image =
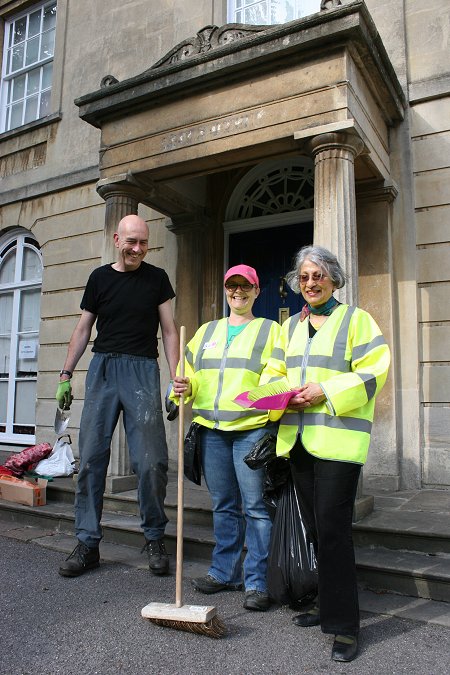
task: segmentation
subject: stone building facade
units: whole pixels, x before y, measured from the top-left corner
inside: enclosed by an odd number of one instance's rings
[[[298,247],[314,241],[336,252],[350,277],[340,297],[372,312],[391,346],[393,359],[390,376],[379,402],[371,450],[363,479],[368,490],[450,486],[450,313],[446,299],[450,284],[450,173],[447,147],[450,142],[450,7],[447,0],[353,0],[257,1],[254,15],[244,14],[239,1],[97,0],[88,6],[73,0],[0,0],[3,43],[0,148],[0,451],[6,452],[54,437],[55,390],[87,276],[97,265],[114,260],[112,237],[117,222],[125,213],[138,212],[150,223],[149,261],[166,269],[176,290],[175,317],[190,335],[201,322],[223,315],[222,273],[227,266],[244,260],[263,272],[262,313],[281,320],[297,307],[283,281]],[[129,468],[122,430],[113,439],[109,490],[127,487]],[[91,353],[85,353],[73,378],[72,438],[75,454],[85,372]],[[174,457],[176,429],[168,424],[169,446]],[[295,5],[299,19],[278,11]],[[162,382],[168,378],[161,358]]]

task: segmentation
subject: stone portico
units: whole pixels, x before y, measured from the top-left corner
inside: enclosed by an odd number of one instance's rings
[[[165,215],[167,227],[177,235],[176,320],[191,335],[199,324],[222,315],[222,276],[225,260],[223,224],[229,197],[247,171],[265,162],[306,156],[314,163],[314,242],[334,251],[348,272],[349,280],[338,299],[359,304],[372,313],[392,348],[393,363],[389,379],[378,404],[371,454],[364,480],[371,481],[371,467],[377,467],[375,480],[384,480],[386,489],[399,489],[402,474],[410,486],[418,486],[420,467],[417,373],[406,362],[418,363],[415,285],[408,266],[414,254],[415,242],[407,227],[401,227],[411,207],[397,189],[409,159],[399,150],[406,106],[402,90],[365,4],[358,1],[279,26],[209,25],[171,50],[164,58],[140,75],[119,83],[113,75],[104,76],[101,88],[76,100],[81,118],[101,130],[99,195],[106,201],[103,262],[113,259],[113,233],[119,219],[143,204]],[[127,489],[133,484],[122,430],[118,431],[113,443],[108,488],[112,491]]]

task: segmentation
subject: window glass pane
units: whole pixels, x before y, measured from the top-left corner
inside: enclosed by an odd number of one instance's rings
[[[27,93],[27,97],[34,93],[38,92],[40,87],[40,68],[36,68],[28,72]]]
[[[267,3],[259,3],[258,5],[251,7],[246,8],[244,15],[244,23],[255,25],[260,24],[268,24],[268,20]]]
[[[22,280],[41,280],[42,274],[42,269],[41,260],[39,255],[36,251],[31,248],[25,247],[23,253]]]
[[[14,281],[15,273],[15,269],[16,251],[15,247],[7,252],[4,256],[0,263],[0,284],[10,283]],[[0,303],[2,297],[6,297],[4,295],[0,295]],[[0,331],[3,324],[1,321],[0,326]]]
[[[22,291],[21,296],[21,303],[19,315],[19,332],[34,332],[38,331],[39,327],[40,299],[41,294],[40,289],[29,289],[31,290]]]
[[[284,0],[281,2],[274,0],[272,0],[271,7],[271,24],[284,23],[292,20],[297,17],[295,15],[295,9],[294,2],[289,2],[289,0]]]
[[[14,128],[22,125],[23,103],[17,103],[12,106],[11,111],[10,124],[10,128]]]
[[[8,382],[2,381],[0,384],[0,421],[2,424],[6,424],[7,414],[7,402]]]
[[[228,4],[234,9],[234,13],[231,17],[231,21],[239,23],[264,24],[274,24],[283,23],[320,11],[320,0],[237,0]]]
[[[12,83],[13,94],[12,95],[12,101],[16,101],[24,97],[26,76],[22,75],[15,78]]]
[[[29,20],[28,37],[32,37],[40,33],[41,23],[41,11],[40,9],[30,14]]]
[[[25,16],[14,22],[14,44],[24,41],[26,37],[26,29],[27,17]]]
[[[45,65],[44,65],[42,69],[43,72],[42,77],[42,88],[43,90],[51,87],[52,81],[53,63],[49,63]]]
[[[17,382],[16,387],[16,396],[14,420],[15,424],[21,424],[34,425],[35,421],[36,381],[31,381],[29,382]]]
[[[12,57],[11,72],[15,72],[23,67],[24,53],[24,44],[14,47],[12,51]]]
[[[0,294],[0,334],[2,337],[9,336],[11,333],[12,316],[13,300],[13,292],[9,293],[4,293]],[[8,349],[8,356],[9,354],[9,347]]]
[[[39,112],[39,118],[45,117],[46,116],[50,114],[50,108],[51,92],[52,91],[48,90],[46,92],[42,93],[41,98]]]
[[[24,124],[26,124],[37,119],[38,100],[38,96],[34,96],[26,100],[26,110],[25,115]]]
[[[9,28],[8,45],[8,49],[12,46],[13,42],[14,34],[14,27],[12,23]]]
[[[54,4],[48,7],[44,11],[44,16],[43,31],[46,31],[50,29],[55,27],[56,23],[56,2]]]
[[[55,31],[54,29],[49,32],[42,35],[42,40],[40,54],[40,60],[53,56],[54,52]]]
[[[27,66],[37,62],[39,53],[39,36],[27,41],[26,57],[25,64]]]
[[[0,336],[0,378],[9,378],[10,349],[10,337]]]
[[[300,5],[300,12],[298,13],[298,17],[306,16],[320,11],[320,0],[301,0]]]

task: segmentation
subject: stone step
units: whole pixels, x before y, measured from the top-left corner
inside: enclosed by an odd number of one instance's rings
[[[400,594],[446,602],[450,602],[450,556],[446,554],[425,553],[394,550],[381,547],[370,547],[362,548],[356,547],[355,552],[359,581],[364,587],[378,591],[382,590],[393,591]]]
[[[0,500],[0,512],[4,520],[15,523],[48,529],[67,534],[74,534],[74,510],[72,504],[63,502],[48,501],[46,505],[38,507],[33,507]],[[103,541],[134,547],[142,547],[145,542],[140,525],[140,516],[124,512],[104,510],[102,518]],[[212,528],[208,525],[184,523],[184,549],[187,556],[196,559],[210,559],[214,543]],[[168,521],[166,529],[166,538],[167,550],[175,555],[176,549],[176,517]]]
[[[197,486],[185,480],[184,489],[184,520],[186,524],[198,525],[212,528],[212,520],[211,501],[205,485]],[[104,512],[114,512],[139,516],[139,511],[136,489],[115,494],[104,493]],[[73,506],[75,491],[75,481],[71,478],[57,478],[47,484],[47,503],[59,502]],[[177,507],[177,488],[175,476],[171,475],[168,484],[165,505],[166,514],[170,521],[176,521]]]
[[[374,546],[392,549],[431,554],[438,554],[442,553],[450,555],[450,520],[447,513],[419,511],[392,511],[383,509],[375,510],[361,521],[353,524],[353,536],[355,545],[362,547],[369,547]]]
[[[450,556],[444,553],[430,553],[396,550],[378,546],[356,546],[358,578],[362,585],[373,590],[392,591],[410,596],[450,602]],[[73,505],[69,503],[50,501],[44,506],[35,508],[4,501],[0,501],[0,510],[3,519],[16,523],[49,529],[62,533],[74,535],[74,518]],[[138,548],[142,547],[144,540],[140,526],[140,517],[131,513],[104,510],[102,522],[105,543],[118,544]],[[192,559],[209,561],[214,543],[212,528],[208,525],[196,523],[185,523],[184,532],[184,555]],[[171,554],[176,555],[176,517],[169,521],[166,532],[167,549]]]
[[[450,520],[447,512],[409,511],[382,509],[375,508],[373,512],[360,521],[353,524],[353,536],[356,546],[362,547],[379,546],[396,550],[419,551],[425,553],[443,553],[450,554]],[[201,526],[212,529],[211,501],[205,485],[197,486],[185,480],[184,489],[184,521],[186,525]],[[104,511],[124,513],[139,516],[139,511],[137,503],[136,490],[115,494],[104,494]],[[47,491],[48,502],[62,502],[73,505],[75,484],[72,478],[59,478],[48,484]],[[169,521],[176,521],[177,503],[177,490],[175,473],[170,471],[165,507]]]

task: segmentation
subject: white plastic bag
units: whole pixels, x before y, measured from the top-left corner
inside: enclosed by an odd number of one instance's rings
[[[53,447],[51,454],[45,459],[40,461],[35,468],[35,472],[41,475],[55,477],[72,475],[74,471],[74,458],[71,447],[71,440],[69,435],[67,435],[68,441],[63,440],[64,436],[59,437]]]

